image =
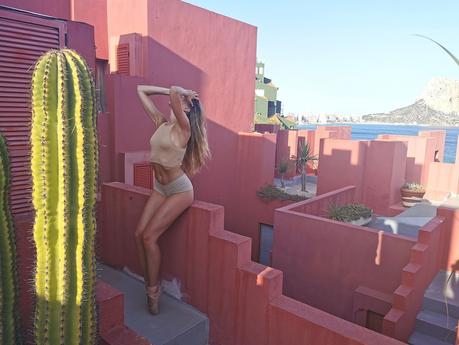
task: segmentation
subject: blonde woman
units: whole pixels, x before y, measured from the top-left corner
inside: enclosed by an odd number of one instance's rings
[[[143,85],[138,85],[137,90],[140,99],[145,110],[157,127],[150,140],[151,151],[150,156],[155,174],[155,180],[154,189],[144,208],[135,232],[135,237],[139,258],[144,274],[149,313],[159,314],[158,304],[160,293],[160,281],[158,276],[160,264],[160,249],[158,245],[158,239],[178,217],[183,212],[192,204],[194,197],[193,186],[187,175],[193,175],[201,168],[210,156],[207,140],[206,123],[199,99],[198,94],[194,91],[175,86],[169,89],[155,86]],[[170,97],[169,105],[171,109],[169,120],[160,112],[149,97],[149,95],[165,95]]]

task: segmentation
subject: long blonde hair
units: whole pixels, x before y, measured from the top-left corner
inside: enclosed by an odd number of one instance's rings
[[[190,175],[195,175],[202,167],[211,156],[208,144],[207,135],[206,120],[201,105],[197,99],[193,99],[191,102],[190,111],[186,113],[187,116],[190,122],[191,132],[191,136],[189,140],[182,165],[185,171]]]

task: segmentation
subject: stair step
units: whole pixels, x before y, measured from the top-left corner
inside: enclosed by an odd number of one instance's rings
[[[156,345],[207,345],[209,338],[209,321],[206,315],[189,305],[164,293],[161,294],[159,305],[160,312],[157,316],[149,314],[147,308],[144,284],[131,276],[122,271],[114,269],[102,264],[98,264],[98,270],[102,279],[123,293],[124,297],[125,324],[139,335]]]
[[[448,315],[454,318],[459,319],[459,305],[450,300],[446,299],[447,307],[444,299],[439,299],[438,296],[430,296],[426,294],[423,301],[423,305],[422,310],[428,310],[432,311],[446,315],[448,310]]]
[[[432,337],[422,333],[416,332],[414,332],[410,337],[408,341],[408,344],[413,345],[449,345],[452,343],[445,342]]]
[[[127,345],[125,344],[134,345],[155,345],[138,335],[126,326],[118,326],[113,328],[109,331],[101,334],[100,338],[99,345]]]
[[[446,315],[439,313],[427,310],[423,310],[418,313],[416,320],[416,332],[424,333],[430,336],[438,339],[445,342],[454,344],[456,337],[456,330],[458,319],[450,316],[447,320]],[[448,329],[447,326],[447,322],[448,320]]]
[[[124,307],[123,294],[119,291],[98,278],[96,288],[96,300],[98,308],[99,320],[98,328],[100,333],[103,333],[115,327],[124,325]]]

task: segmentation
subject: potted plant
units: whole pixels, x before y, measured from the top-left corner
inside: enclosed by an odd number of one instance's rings
[[[330,219],[338,221],[350,223],[354,225],[364,226],[368,224],[372,221],[373,217],[373,211],[369,208],[362,204],[347,204],[342,206],[335,205],[331,205],[328,210]]]
[[[404,184],[401,188],[402,205],[406,207],[411,207],[422,201],[425,193],[425,188],[423,185],[413,182],[409,182]]]
[[[313,155],[312,152],[310,145],[306,143],[300,146],[299,155],[296,160],[298,168],[301,173],[301,192],[306,192],[306,184],[307,168],[308,162],[310,162],[314,165],[314,162],[318,160],[318,159],[317,155]]]
[[[288,163],[286,160],[282,160],[279,164],[278,170],[280,175],[281,181],[281,187],[284,188],[285,188],[284,177],[287,172],[288,168]]]

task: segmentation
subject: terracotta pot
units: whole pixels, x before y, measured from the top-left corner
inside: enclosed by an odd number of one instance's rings
[[[425,193],[425,191],[415,191],[401,188],[401,192],[402,200],[402,205],[406,207],[411,207],[423,201],[423,197]]]

